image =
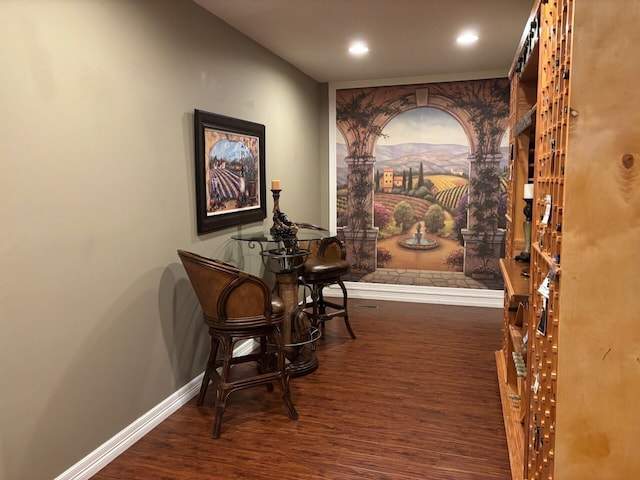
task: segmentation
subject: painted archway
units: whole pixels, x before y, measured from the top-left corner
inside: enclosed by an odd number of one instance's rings
[[[507,79],[486,80],[365,88],[340,90],[336,92],[337,127],[346,141],[347,153],[345,160],[348,171],[347,224],[343,229],[343,237],[350,252],[350,262],[362,271],[371,271],[376,269],[375,258],[377,230],[373,225],[373,174],[376,161],[374,154],[378,140],[389,121],[408,110],[421,107],[437,108],[453,116],[464,130],[469,145],[470,209],[465,235],[465,273],[481,265],[487,267],[492,261],[497,266],[502,240],[495,221],[496,214],[474,211],[474,204],[493,205],[497,213],[498,193],[496,189],[484,191],[488,178],[498,178],[501,139],[507,126],[509,87]]]

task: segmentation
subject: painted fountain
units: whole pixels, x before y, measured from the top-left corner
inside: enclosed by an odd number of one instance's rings
[[[439,245],[437,241],[433,239],[424,236],[422,232],[422,224],[419,222],[416,227],[416,230],[413,236],[404,238],[398,241],[399,246],[406,249],[417,250],[430,250],[438,247]]]

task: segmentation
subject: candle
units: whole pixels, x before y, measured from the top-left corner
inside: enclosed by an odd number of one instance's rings
[[[526,199],[533,199],[534,193],[534,185],[532,184],[525,184],[524,187],[524,191],[523,198]]]
[[[281,190],[281,181],[279,180],[272,180],[271,185],[271,189],[274,190]]]

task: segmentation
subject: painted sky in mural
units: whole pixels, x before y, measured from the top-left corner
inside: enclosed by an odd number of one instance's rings
[[[426,107],[409,110],[391,119],[384,129],[384,136],[378,138],[375,152],[377,169],[405,164],[413,168],[419,168],[419,161],[428,162],[431,171],[444,174],[451,173],[469,175],[469,146],[466,134],[456,119],[451,115],[438,109]],[[336,135],[338,143],[337,148],[337,174],[338,182],[346,182],[347,169],[344,160],[347,150],[339,130]],[[506,168],[506,154],[508,143],[508,132],[504,133],[501,146],[502,154],[502,168]]]
[[[403,113],[392,119],[384,128],[384,133],[389,136],[378,138],[378,145],[396,145],[406,143],[422,143],[443,144],[468,145],[468,140],[463,129],[452,115],[434,108],[416,108]]]

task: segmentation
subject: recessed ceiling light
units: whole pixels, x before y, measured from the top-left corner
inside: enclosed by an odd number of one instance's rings
[[[467,45],[475,43],[478,39],[478,35],[473,32],[465,32],[460,35],[456,38],[457,43],[464,45]]]
[[[369,49],[365,43],[360,41],[355,42],[350,45],[349,49],[349,53],[353,55],[358,55],[360,56],[365,54],[368,53]]]

